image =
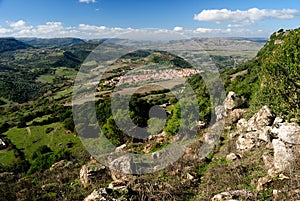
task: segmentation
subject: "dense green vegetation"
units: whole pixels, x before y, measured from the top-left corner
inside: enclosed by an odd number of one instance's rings
[[[21,49],[26,49],[30,47],[31,47],[31,46],[24,43],[13,38],[0,38],[0,53],[2,53],[8,51],[13,51]]]
[[[249,71],[246,75],[237,77],[232,83],[228,81],[227,90],[235,91],[237,93],[246,97],[251,111],[254,112],[264,105],[269,105],[274,111],[278,115],[289,118],[296,118],[300,121],[299,95],[300,97],[299,82],[300,78],[299,74],[300,66],[300,29],[283,32],[282,30],[273,34],[270,39],[262,49],[258,52],[257,57],[240,66],[235,70],[230,70],[224,73],[225,75],[236,73],[246,69]]]
[[[87,56],[99,43],[94,42],[90,43],[86,43],[79,39],[68,38],[62,39],[32,39],[32,45],[33,44],[41,48],[35,48],[22,42],[12,38],[0,38],[0,53],[1,57],[0,66],[0,85],[1,89],[0,96],[17,103],[22,103],[42,97],[47,92],[61,89],[63,85],[71,86],[71,82],[66,82],[75,78],[77,70]],[[30,41],[24,39],[23,41],[30,44]]]
[[[29,45],[37,47],[55,47],[68,46],[79,43],[84,43],[84,40],[77,38],[53,38],[49,39],[33,38],[20,38],[19,40]]]

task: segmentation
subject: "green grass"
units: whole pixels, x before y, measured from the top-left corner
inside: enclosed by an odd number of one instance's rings
[[[71,94],[73,89],[74,88],[68,88],[68,89],[61,91],[57,92],[54,96],[53,98],[55,99],[59,99],[66,95]]]
[[[24,149],[24,153],[26,158],[31,162],[32,155],[40,146],[45,145],[51,148],[52,151],[57,151],[63,148],[66,148],[68,143],[72,142],[74,145],[71,150],[77,152],[82,148],[82,145],[79,138],[78,138],[72,134],[65,134],[65,130],[63,127],[62,123],[54,123],[49,125],[41,126],[32,126],[25,128],[17,128],[15,127],[6,132],[5,134],[18,149]],[[46,135],[46,129],[50,127],[55,129]]]
[[[47,74],[43,75],[39,76],[40,77],[36,80],[43,83],[51,83],[52,84],[55,78],[55,76]]]
[[[47,118],[51,117],[51,114],[47,115],[45,115],[41,117],[38,117],[27,123],[27,125],[30,125],[34,122],[44,122],[42,121],[49,119]]]
[[[13,150],[9,150],[5,149],[6,150],[0,150],[0,163],[1,165],[10,166],[14,164],[16,160],[16,158],[14,154],[14,151]]]
[[[56,76],[63,77],[68,79],[75,78],[77,74],[77,71],[75,69],[64,67],[60,67],[58,68],[54,68],[56,69],[55,74]]]

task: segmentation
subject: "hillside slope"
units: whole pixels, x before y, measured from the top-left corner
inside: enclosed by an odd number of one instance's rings
[[[235,91],[235,92],[246,97],[252,113],[264,105],[269,105],[274,112],[282,117],[300,119],[300,105],[299,105],[300,89],[300,29],[298,29],[285,31],[281,30],[271,35],[270,39],[258,53],[256,57],[242,65],[238,69],[226,71],[225,76],[227,80],[227,91]],[[239,76],[230,83],[229,79],[232,75],[246,70],[247,72],[243,76]]]
[[[2,53],[8,51],[12,51],[20,49],[25,49],[31,47],[30,45],[24,43],[13,38],[0,38],[0,53]]]

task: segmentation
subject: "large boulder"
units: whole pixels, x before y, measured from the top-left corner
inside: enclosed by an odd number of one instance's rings
[[[274,126],[271,131],[274,135],[282,141],[291,144],[296,145],[300,145],[300,126],[299,126],[294,123],[291,123],[286,122],[282,123],[278,123],[275,125]]]

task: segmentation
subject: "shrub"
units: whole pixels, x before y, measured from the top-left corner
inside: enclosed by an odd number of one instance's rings
[[[43,154],[39,156],[35,159],[27,173],[29,175],[39,171],[42,171],[51,167],[51,165],[60,160],[67,159],[65,160],[69,160],[70,159],[70,155],[69,151],[65,150],[61,150],[57,152],[50,152]],[[46,151],[45,148],[46,150],[45,146],[44,148],[40,148],[44,151]]]

